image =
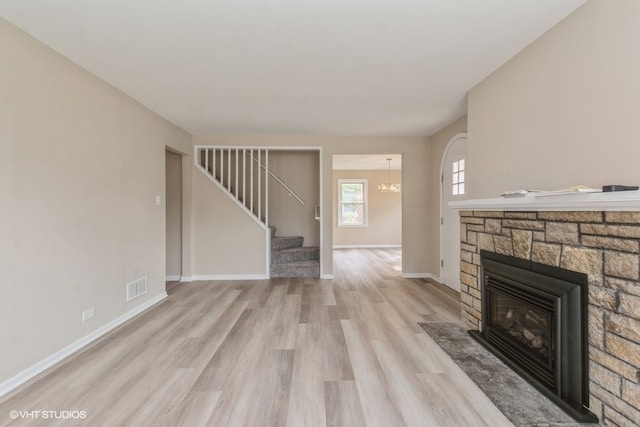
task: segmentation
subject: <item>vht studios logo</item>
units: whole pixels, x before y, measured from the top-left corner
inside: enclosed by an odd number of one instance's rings
[[[86,411],[68,410],[33,410],[29,411],[11,410],[9,415],[11,419],[86,419]]]

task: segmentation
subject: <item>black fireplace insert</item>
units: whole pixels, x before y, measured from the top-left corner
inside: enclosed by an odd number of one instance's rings
[[[588,325],[587,321],[588,293],[587,275],[491,252],[481,251],[482,277],[482,331],[469,331],[474,337],[578,421],[583,422],[597,422],[597,418],[589,409]]]

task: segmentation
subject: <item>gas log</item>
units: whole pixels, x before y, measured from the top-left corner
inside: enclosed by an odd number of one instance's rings
[[[509,334],[517,339],[529,347],[539,350],[544,356],[548,353],[545,347],[548,343],[544,331],[546,331],[548,326],[548,321],[546,317],[525,306],[519,306],[501,310],[503,312],[497,316],[500,317],[497,323]]]

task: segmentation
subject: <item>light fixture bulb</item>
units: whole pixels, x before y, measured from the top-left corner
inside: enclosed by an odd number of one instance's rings
[[[390,164],[392,159],[391,158],[387,158],[388,164],[388,179],[386,183],[380,184],[377,186],[379,192],[400,192],[400,184],[393,184],[391,183],[390,174]]]

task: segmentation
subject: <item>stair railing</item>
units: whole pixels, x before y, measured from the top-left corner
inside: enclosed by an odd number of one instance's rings
[[[213,147],[195,146],[195,165],[231,197],[240,206],[266,227],[269,227],[268,208],[268,179],[272,178],[303,206],[305,202],[281,179],[269,169],[269,150],[262,147]]]
[[[268,172],[269,175],[287,191],[289,195],[295,198],[300,204],[305,205],[305,203],[289,186],[276,175],[271,171],[269,170],[267,166],[261,163],[260,160],[253,157],[247,150],[246,155],[251,156],[252,159],[264,169]]]

